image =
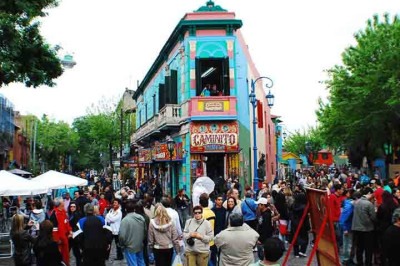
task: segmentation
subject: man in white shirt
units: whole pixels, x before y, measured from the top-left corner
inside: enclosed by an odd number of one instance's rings
[[[121,201],[120,199],[114,199],[112,204],[112,208],[107,214],[105,218],[106,222],[110,225],[115,242],[117,251],[117,256],[116,260],[123,260],[123,255],[122,250],[119,244],[119,230],[122,218]]]

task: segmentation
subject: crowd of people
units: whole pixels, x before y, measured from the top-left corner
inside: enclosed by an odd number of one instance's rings
[[[72,198],[67,192],[62,197],[50,198],[43,209],[41,198],[26,199],[26,212],[14,215],[12,219],[11,238],[15,247],[14,260],[16,265],[70,265],[70,253],[71,249],[77,265],[104,265],[109,258],[111,247],[115,248],[116,260],[126,260],[129,265],[177,265],[181,264],[192,266],[219,265],[272,265],[277,263],[291,243],[295,259],[306,261],[308,247],[314,240],[309,219],[304,220],[294,243],[293,236],[298,228],[307,204],[306,188],[311,187],[327,191],[341,262],[346,265],[400,265],[399,256],[395,253],[400,247],[398,239],[400,232],[400,189],[400,173],[391,178],[382,180],[378,175],[370,178],[367,174],[343,169],[336,169],[327,174],[327,170],[298,172],[292,180],[277,180],[276,184],[263,183],[261,188],[256,194],[250,186],[245,186],[242,194],[239,182],[228,180],[223,184],[216,186],[214,193],[204,193],[194,202],[181,188],[174,198],[163,194],[157,179],[142,182],[138,187],[126,186],[114,178],[99,178],[92,187],[79,188]]]

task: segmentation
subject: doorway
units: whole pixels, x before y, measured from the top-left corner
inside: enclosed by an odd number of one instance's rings
[[[214,180],[216,180],[216,178],[220,176],[225,179],[224,174],[224,155],[226,154],[218,153],[208,153],[207,155],[206,153],[207,159],[206,165],[207,167],[207,176]]]

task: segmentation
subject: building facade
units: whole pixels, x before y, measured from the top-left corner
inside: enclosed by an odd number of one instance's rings
[[[240,30],[243,22],[235,18],[235,14],[214,5],[213,1],[208,1],[206,6],[200,7],[197,11],[185,14],[172,33],[133,96],[136,103],[136,131],[131,138],[131,143],[139,148],[138,153],[139,178],[146,179],[155,177],[160,179],[165,192],[175,194],[180,187],[190,191],[193,183],[198,176],[206,175],[213,179],[239,179],[242,185],[252,185],[254,176],[253,161],[253,153],[252,106],[249,101],[251,82],[260,76],[251,58],[246,44]],[[260,179],[273,180],[276,170],[275,128],[271,118],[262,82],[258,82],[256,86],[257,108],[257,139],[258,159],[262,158],[266,160],[258,164],[262,169]],[[171,138],[175,142],[171,158],[167,143]]]
[[[7,168],[10,162],[9,154],[12,149],[13,145],[15,129],[14,118],[14,106],[7,98],[0,94],[0,170]]]

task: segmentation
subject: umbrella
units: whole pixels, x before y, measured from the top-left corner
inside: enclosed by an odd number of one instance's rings
[[[208,194],[212,193],[214,189],[215,185],[214,181],[210,178],[206,176],[202,176],[197,178],[193,185],[193,190],[197,189],[198,188],[203,188],[200,190],[203,190]]]
[[[32,184],[31,181],[19,176],[4,170],[0,170],[0,196],[9,196],[28,195],[32,195],[46,193],[48,189],[45,185],[36,184]]]
[[[32,175],[32,173],[19,169],[11,169],[13,170],[9,170],[8,172],[18,175]]]
[[[78,186],[87,186],[88,184],[87,180],[82,178],[71,175],[66,174],[51,170],[50,171],[31,179],[30,182],[39,184],[44,185],[50,189],[56,189],[73,187]]]
[[[197,178],[193,185],[192,192],[192,198],[193,206],[199,205],[198,204],[199,202],[199,198],[202,193],[205,193],[209,194],[214,191],[215,184],[213,180],[206,176],[202,176]]]

